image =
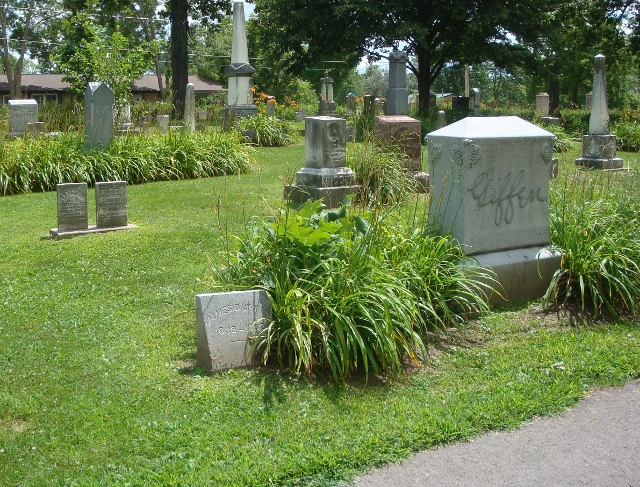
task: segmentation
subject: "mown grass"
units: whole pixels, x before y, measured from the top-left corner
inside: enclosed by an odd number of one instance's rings
[[[167,181],[128,187],[130,219],[139,229],[58,241],[48,239],[47,232],[56,225],[55,192],[0,197],[0,427],[0,484],[14,486],[174,485],[205,486],[332,485],[369,467],[404,458],[410,452],[444,442],[472,437],[489,428],[511,428],[536,415],[557,413],[576,402],[590,387],[618,383],[640,375],[640,329],[634,321],[619,320],[582,326],[562,315],[540,313],[534,305],[498,310],[460,329],[439,344],[444,351],[432,347],[423,371],[391,381],[356,381],[339,388],[323,377],[307,379],[269,368],[204,376],[195,368],[195,293],[212,291],[203,281],[230,234],[242,234],[247,216],[271,214],[278,206],[284,185],[304,162],[304,147],[298,145],[284,149],[259,149],[256,153],[258,169],[247,174],[186,181]]]

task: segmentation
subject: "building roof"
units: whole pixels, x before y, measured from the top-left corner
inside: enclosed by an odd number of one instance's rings
[[[66,92],[69,88],[69,83],[62,81],[64,74],[23,74],[21,79],[22,91],[27,93],[36,92]],[[214,92],[227,91],[218,81],[199,76],[188,76],[188,82],[194,84],[195,94],[208,94]],[[159,92],[158,84],[156,75],[145,75],[132,84],[132,92]],[[0,74],[0,93],[9,93],[9,88],[6,74]]]

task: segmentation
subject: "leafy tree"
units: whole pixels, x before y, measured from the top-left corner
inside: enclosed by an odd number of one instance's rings
[[[117,30],[110,35],[106,32],[106,28],[94,26],[87,17],[79,14],[68,21],[63,22],[63,27],[67,33],[81,32],[85,41],[76,46],[72,56],[67,56],[66,45],[62,49],[59,63],[65,74],[64,80],[70,83],[72,92],[79,98],[84,95],[87,83],[95,81],[103,81],[113,90],[117,109],[130,102],[131,92],[131,84],[143,74],[150,66],[149,50],[140,45],[130,45],[129,41]]]
[[[343,59],[347,61],[346,68],[350,69],[356,66],[362,55],[368,54],[372,58],[379,58],[381,49],[401,46],[408,51],[413,61],[408,66],[417,78],[421,113],[426,114],[428,110],[428,95],[431,86],[447,63],[453,60],[471,63],[492,59],[499,67],[521,64],[532,55],[518,40],[537,39],[541,25],[537,21],[540,11],[548,9],[560,0],[547,0],[512,2],[489,0],[430,1],[427,5],[423,0],[389,0],[381,3],[362,0],[255,0],[257,17],[283,57],[290,59],[289,70],[296,75],[325,59]]]
[[[42,46],[49,45],[51,39],[44,35],[46,28],[56,18],[56,14],[60,7],[59,2],[52,0],[37,1],[31,0],[16,0],[10,4],[4,0],[0,5],[0,26],[2,38],[0,42],[4,71],[7,76],[11,99],[21,98],[21,77],[26,55],[37,42]]]

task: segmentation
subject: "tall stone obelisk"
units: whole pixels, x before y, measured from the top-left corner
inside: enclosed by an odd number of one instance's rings
[[[231,59],[231,64],[225,69],[228,77],[228,100],[224,115],[226,123],[236,118],[256,115],[257,111],[253,98],[251,77],[255,70],[249,63],[244,6],[244,1],[233,1],[233,25]]]
[[[623,165],[623,160],[616,156],[616,136],[609,133],[609,120],[607,94],[605,55],[595,55],[594,64],[593,93],[588,135],[583,135],[582,144],[583,156],[575,161],[576,165],[596,169],[620,169]]]

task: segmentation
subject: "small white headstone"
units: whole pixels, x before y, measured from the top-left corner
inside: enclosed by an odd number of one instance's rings
[[[194,84],[188,83],[186,87],[185,110],[185,131],[190,132],[196,131],[195,130],[196,123],[195,118],[195,89]]]
[[[10,136],[19,137],[24,135],[28,124],[30,124],[38,122],[38,105],[36,100],[30,99],[22,99],[18,100],[8,100],[9,116],[9,128]]]
[[[196,296],[196,309],[197,365],[210,372],[257,365],[257,360],[250,355],[250,340],[251,336],[259,333],[271,321],[271,305],[267,293],[262,290],[253,290],[223,293],[201,294]]]

